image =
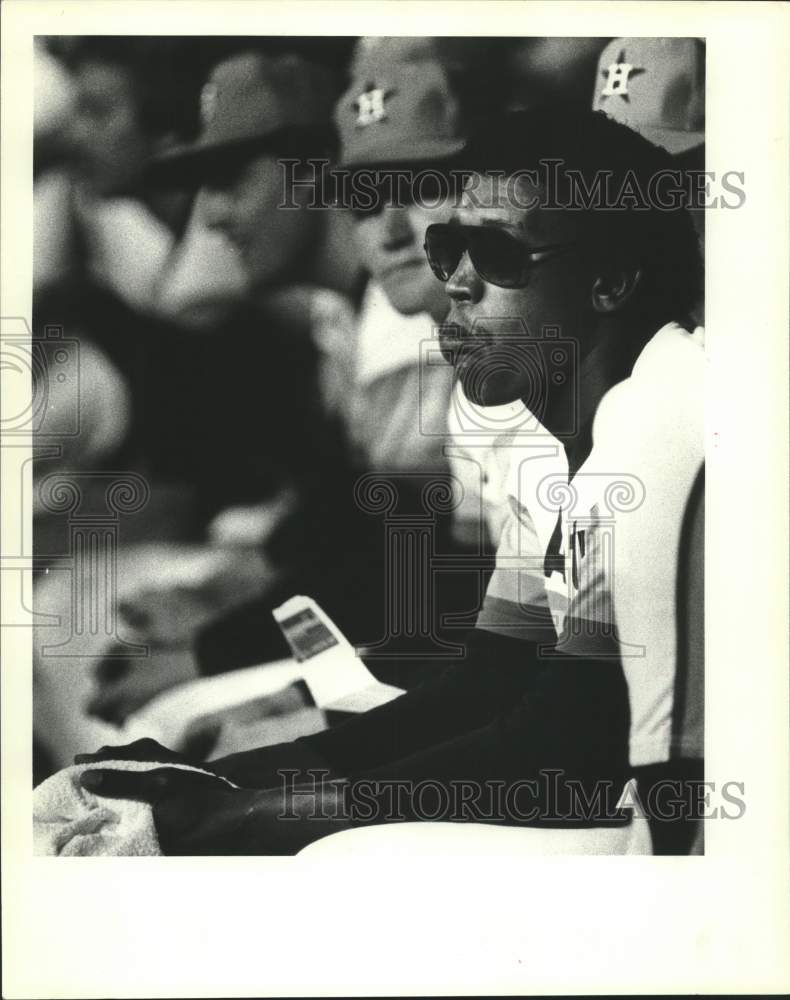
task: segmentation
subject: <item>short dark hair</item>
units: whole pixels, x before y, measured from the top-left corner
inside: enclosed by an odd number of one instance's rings
[[[461,159],[464,170],[510,176],[526,170],[553,179],[555,185],[546,204],[579,209],[586,237],[605,259],[640,266],[644,280],[635,301],[664,319],[686,320],[701,296],[704,272],[698,239],[684,199],[680,192],[673,208],[648,194],[655,189],[655,179],[679,168],[668,152],[603,113],[568,107],[548,106],[533,110],[509,112],[488,120],[471,138]],[[588,194],[603,177],[609,197],[595,204],[591,198],[581,204],[577,198],[580,178]],[[639,191],[642,203],[632,197],[617,198],[617,192]],[[547,160],[559,164],[547,173]]]

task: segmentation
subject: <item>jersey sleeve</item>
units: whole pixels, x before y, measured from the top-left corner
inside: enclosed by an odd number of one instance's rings
[[[477,622],[477,627],[503,636],[537,644],[553,644],[557,638],[556,620],[547,591],[545,569],[545,553],[532,519],[526,507],[510,495],[508,499],[509,511],[502,530],[495,566]]]

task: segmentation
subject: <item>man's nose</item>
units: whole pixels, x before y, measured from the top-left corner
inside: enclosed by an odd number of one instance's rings
[[[232,215],[232,200],[228,192],[218,187],[204,186],[198,196],[201,211],[205,225],[211,230],[226,231],[229,227]]]
[[[484,284],[471,262],[468,252],[465,251],[462,256],[455,270],[446,284],[446,292],[452,300],[458,302],[479,302],[484,292]]]

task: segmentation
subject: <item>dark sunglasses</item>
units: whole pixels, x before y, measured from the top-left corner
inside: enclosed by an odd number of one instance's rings
[[[575,245],[571,243],[554,244],[537,247],[528,247],[515,236],[500,228],[477,226],[466,226],[455,223],[429,225],[426,230],[424,248],[433,273],[443,282],[447,282],[457,268],[464,253],[468,253],[475,270],[482,279],[492,284],[506,288],[517,288],[526,285],[531,270],[541,261]]]

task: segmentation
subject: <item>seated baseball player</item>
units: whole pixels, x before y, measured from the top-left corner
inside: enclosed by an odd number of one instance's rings
[[[462,160],[469,177],[460,208],[451,222],[429,226],[424,237],[428,259],[452,301],[441,345],[471,401],[491,406],[535,397],[536,378],[544,394],[541,422],[563,441],[568,476],[535,480],[518,462],[509,472],[508,509],[493,576],[464,660],[385,705],[320,734],[212,762],[209,766],[238,787],[163,767],[142,774],[96,769],[81,780],[98,794],[150,801],[164,853],[289,854],[322,837],[361,824],[425,818],[425,783],[452,803],[445,820],[593,827],[622,821],[616,804],[626,781],[642,771],[670,765],[690,737],[679,726],[675,607],[678,558],[684,512],[704,458],[702,423],[703,334],[688,321],[703,276],[697,241],[687,211],[637,207],[651,177],[668,165],[664,153],[625,127],[593,112],[518,112],[493,119],[467,145]],[[125,756],[168,763],[172,752],[145,742],[94,754],[93,762]],[[549,541],[530,513],[539,504],[557,513]],[[497,808],[498,795],[517,786],[523,793],[508,811]],[[600,182],[605,190],[594,208],[588,196]]]

